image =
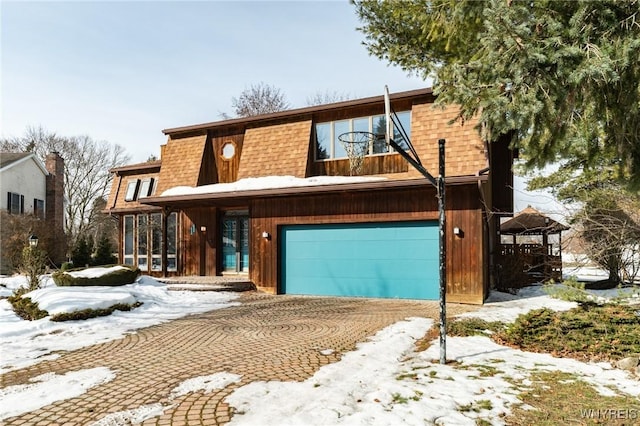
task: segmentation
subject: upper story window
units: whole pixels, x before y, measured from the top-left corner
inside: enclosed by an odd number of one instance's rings
[[[132,201],[136,199],[139,182],[139,179],[135,179],[128,182],[127,188],[125,196],[125,201]]]
[[[152,178],[146,178],[141,181],[141,183],[138,198],[143,198],[152,195],[154,188],[154,179]]]
[[[19,193],[8,192],[7,205],[7,209],[10,214],[24,214],[24,195],[18,194]]]
[[[346,152],[338,138],[343,133],[355,131],[363,131],[372,133],[377,136],[376,140],[371,143],[367,155],[385,154],[393,151],[393,149],[387,146],[384,139],[386,124],[386,119],[384,115],[375,115],[321,123],[317,123],[315,127],[316,140],[315,149],[315,160],[325,160],[347,158]],[[409,139],[411,135],[411,111],[404,111],[396,114],[401,125]],[[394,126],[393,132],[395,141],[401,146],[407,146],[398,127]]]
[[[127,186],[125,197],[125,201],[132,201],[150,196],[154,193],[155,189],[156,179],[152,178],[144,178],[143,180],[139,179],[129,180]]]

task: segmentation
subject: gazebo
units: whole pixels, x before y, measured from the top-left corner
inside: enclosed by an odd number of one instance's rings
[[[561,240],[561,233],[569,228],[529,206],[501,225],[500,230],[501,235],[511,235],[511,242],[502,241],[500,261],[502,268],[520,269],[518,275],[526,275],[529,282],[554,280],[559,282],[562,278]],[[550,243],[549,236],[558,234],[557,249],[551,241]],[[529,237],[526,241],[518,241],[518,236],[522,240],[524,236]]]

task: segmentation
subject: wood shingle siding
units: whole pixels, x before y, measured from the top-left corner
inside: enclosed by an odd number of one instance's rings
[[[291,123],[281,124],[265,127],[247,129],[245,133],[238,175],[238,179],[267,176],[283,176],[288,175],[302,178],[306,176],[311,134],[312,121],[308,120]]]
[[[488,156],[483,142],[480,138],[476,127],[476,120],[470,121],[462,125],[458,122],[449,124],[456,117],[457,107],[447,107],[443,109],[432,104],[417,104],[412,107],[412,142],[421,159],[424,166],[435,175],[438,169],[438,139],[446,138],[446,176],[472,176],[488,166]],[[411,167],[408,173],[412,176],[420,174]]]
[[[206,134],[176,139],[170,139],[163,150],[162,167],[160,173],[156,194],[160,195],[163,191],[176,186],[190,186],[194,187],[198,185],[201,171],[201,164],[203,160],[207,138]]]

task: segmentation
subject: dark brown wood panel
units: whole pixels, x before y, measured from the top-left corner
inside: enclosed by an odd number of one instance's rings
[[[181,217],[181,230],[180,245],[182,248],[180,262],[183,275],[216,275],[217,271],[216,258],[217,260],[217,238],[218,232],[217,209],[213,208],[194,208],[184,210]]]
[[[384,104],[380,102],[376,102],[378,103],[355,106],[349,108],[328,110],[318,112],[314,114],[314,122],[322,122],[346,119],[350,118],[384,114]],[[412,104],[418,100],[406,99],[396,100],[391,102],[392,109],[398,112],[411,110]],[[433,97],[425,96],[422,100],[428,99],[432,101]]]
[[[237,134],[228,134],[211,137],[214,156],[217,170],[217,178],[219,183],[226,183],[235,182],[237,179],[244,137],[244,133],[239,133]],[[230,159],[225,159],[222,154],[222,149],[227,142],[233,144],[235,148],[235,155]]]
[[[302,224],[377,222],[438,219],[438,210],[435,189],[426,184],[423,189],[383,191],[356,193],[348,192],[337,194],[271,199],[259,199],[252,202],[251,209],[250,278],[259,287],[272,292],[278,292],[278,277],[279,227],[283,225]],[[467,303],[482,303],[484,294],[483,290],[485,257],[484,252],[483,213],[478,197],[477,185],[462,185],[448,188],[447,199],[447,279],[449,300]],[[459,227],[464,233],[461,238],[453,234],[453,227]],[[262,238],[263,231],[270,235],[270,239]]]
[[[198,186],[212,184],[217,183],[218,179],[217,166],[214,154],[214,150],[212,144],[210,140],[208,140],[205,145],[203,154],[202,163],[200,170],[200,174],[198,180]]]
[[[408,172],[408,162],[403,159],[399,154],[388,154],[386,155],[378,155],[365,157],[360,175],[366,175],[385,174]],[[350,172],[349,160],[345,159],[316,161],[312,158],[312,167],[311,176],[318,176],[325,175],[332,176],[349,176]]]

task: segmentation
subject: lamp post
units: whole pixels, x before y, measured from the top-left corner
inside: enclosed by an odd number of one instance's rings
[[[28,238],[28,246],[24,247],[21,268],[27,277],[29,283],[28,285],[30,290],[37,289],[39,286],[39,275],[43,273],[45,269],[45,253],[37,247],[39,240],[37,236],[32,233]]]

